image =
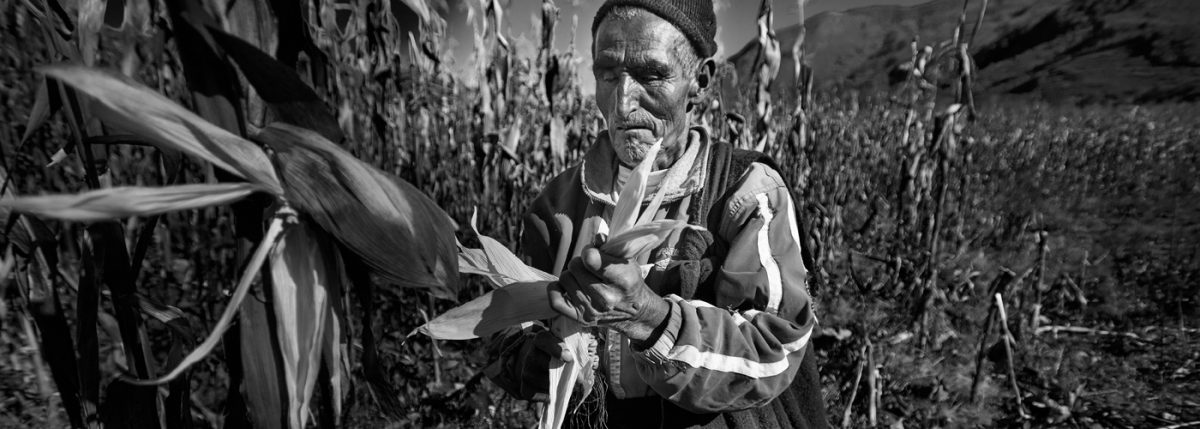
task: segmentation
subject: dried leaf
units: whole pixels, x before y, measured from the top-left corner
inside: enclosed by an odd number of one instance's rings
[[[287,198],[296,208],[312,217],[320,226],[357,255],[381,277],[405,287],[429,288],[436,297],[455,298],[458,272],[453,220],[430,199],[410,184],[376,169],[310,130],[277,123],[264,128],[257,138],[275,150],[275,159],[283,180]]]
[[[227,204],[241,199],[260,189],[257,185],[245,183],[225,183],[221,184],[198,184],[162,187],[120,187],[103,189],[76,194],[69,194],[23,197],[0,201],[0,210],[7,209],[55,219],[74,221],[96,221],[157,214]]]
[[[435,339],[450,340],[464,340],[484,337],[514,325],[534,321],[554,318],[559,314],[550,307],[547,291],[548,281],[514,283],[492,291],[469,302],[446,312],[414,330],[409,336],[421,333]]]
[[[69,65],[42,67],[40,72],[61,81],[93,99],[92,109],[107,125],[146,138],[160,148],[181,151],[205,160],[222,169],[238,175],[258,185],[268,192],[277,195],[282,194],[282,189],[266,154],[252,143],[205,120],[154,91],[123,76],[93,68]],[[211,144],[206,144],[197,137],[197,133],[204,136]]]

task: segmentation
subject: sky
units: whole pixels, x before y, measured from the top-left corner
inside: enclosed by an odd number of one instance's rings
[[[555,45],[558,53],[567,52],[574,38],[577,53],[582,57],[577,70],[585,89],[590,89],[595,82],[590,72],[591,24],[602,0],[556,0],[560,11],[555,33]],[[756,36],[756,17],[759,6],[758,0],[714,0],[718,23],[717,39],[718,47],[717,57],[721,58],[735,52]],[[517,46],[518,55],[534,55],[540,42],[541,0],[501,0],[505,7],[506,32],[511,43]],[[473,30],[468,18],[468,3],[475,4],[478,0],[451,0],[450,13],[446,17],[449,28],[447,46],[453,53],[453,68],[469,81],[473,80],[468,71],[473,63]],[[877,5],[911,5],[930,0],[809,0],[805,7],[805,16],[811,17],[821,13]],[[775,28],[782,28],[799,23],[799,0],[774,1]],[[572,35],[572,22],[577,16],[578,22],[576,31]]]

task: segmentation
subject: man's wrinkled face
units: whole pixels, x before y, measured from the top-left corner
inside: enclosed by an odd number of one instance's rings
[[[687,106],[695,75],[694,64],[687,64],[679,49],[680,43],[690,50],[686,37],[673,25],[652,13],[637,8],[630,17],[614,18],[610,15],[596,29],[593,48],[593,71],[596,81],[596,103],[607,121],[611,142],[616,155],[625,166],[633,166],[642,160],[652,144],[659,139],[663,139],[663,145],[655,169],[666,168],[686,144],[688,128]]]

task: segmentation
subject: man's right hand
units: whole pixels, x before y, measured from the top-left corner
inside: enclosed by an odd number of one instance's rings
[[[495,334],[488,346],[490,355],[496,359],[485,368],[485,375],[510,394],[520,399],[535,401],[548,401],[550,359],[555,356],[565,362],[571,361],[571,355],[565,351],[563,341],[550,331],[540,326],[535,326],[528,329],[511,329]]]

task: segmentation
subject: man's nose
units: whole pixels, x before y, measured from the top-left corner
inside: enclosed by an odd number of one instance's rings
[[[622,73],[617,83],[616,94],[616,112],[620,118],[626,118],[638,108],[638,101],[641,91],[636,81],[626,73]]]

